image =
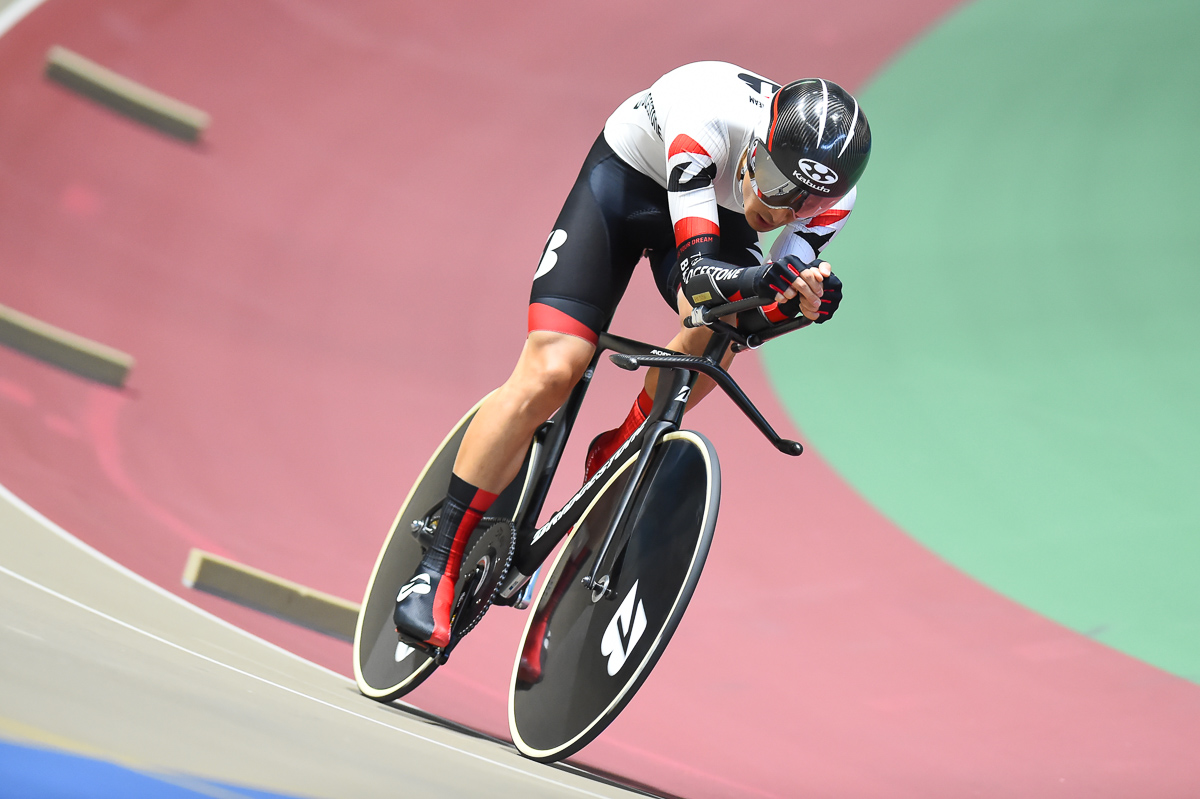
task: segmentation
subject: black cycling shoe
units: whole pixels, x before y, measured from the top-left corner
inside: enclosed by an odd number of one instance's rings
[[[415,575],[399,590],[394,617],[396,627],[401,636],[428,647],[444,647],[448,645],[450,636],[450,620],[454,596],[454,581],[449,580],[441,573],[421,565]]]

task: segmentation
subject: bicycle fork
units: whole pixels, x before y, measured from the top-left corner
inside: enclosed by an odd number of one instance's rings
[[[628,542],[629,529],[626,523],[632,509],[633,499],[649,466],[651,457],[663,436],[680,428],[687,403],[699,374],[709,374],[712,369],[725,374],[719,365],[731,340],[719,331],[710,340],[702,357],[662,354],[640,355],[614,354],[609,357],[621,368],[636,369],[642,366],[661,366],[660,375],[653,408],[649,417],[658,419],[644,435],[638,459],[620,497],[590,573],[582,578],[582,584],[591,591],[591,602],[618,598],[613,587],[619,579],[620,555]],[[614,548],[618,533],[621,538]],[[662,379],[670,374],[669,381]],[[718,379],[718,385],[725,388]]]
[[[612,586],[617,583],[616,565],[627,541],[627,527],[625,523],[632,510],[633,499],[662,436],[679,428],[688,398],[697,376],[693,371],[671,370],[666,373],[672,375],[668,391],[662,391],[666,386],[660,381],[651,418],[658,416],[660,402],[666,406],[662,411],[660,418],[644,432],[638,457],[619,498],[616,510],[613,514],[599,548],[591,570],[580,582],[591,591],[592,603],[605,599],[614,599],[618,597]],[[619,543],[614,547],[619,531],[621,535]],[[610,550],[615,554],[612,558],[608,557]]]
[[[731,336],[717,328],[714,332],[702,357],[654,353],[646,355],[613,354],[609,358],[622,369],[635,370],[641,367],[659,367],[672,376],[669,391],[662,392],[664,381],[660,377],[655,406],[650,418],[655,418],[661,400],[669,403],[656,424],[645,434],[639,458],[620,498],[618,508],[612,519],[590,573],[582,579],[583,585],[591,591],[593,604],[603,598],[614,599],[617,593],[611,588],[617,581],[621,553],[628,541],[628,530],[623,528],[630,513],[633,498],[647,469],[654,450],[663,435],[679,428],[692,389],[700,373],[710,377],[778,450],[796,457],[803,452],[802,444],[780,437],[731,377],[719,364],[731,342]],[[622,531],[620,543],[613,547],[618,531]],[[609,559],[610,548],[617,554]]]

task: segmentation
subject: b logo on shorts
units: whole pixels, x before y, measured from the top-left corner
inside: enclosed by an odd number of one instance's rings
[[[534,276],[535,280],[545,275],[551,271],[557,263],[558,259],[558,254],[554,251],[563,245],[568,237],[567,232],[561,229],[554,229],[549,237],[544,253]]]

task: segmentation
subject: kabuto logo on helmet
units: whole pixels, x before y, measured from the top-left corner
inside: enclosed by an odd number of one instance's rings
[[[837,182],[839,177],[836,171],[825,165],[808,158],[801,158],[798,163],[798,170],[792,174],[798,179],[823,191],[829,191],[825,187]]]

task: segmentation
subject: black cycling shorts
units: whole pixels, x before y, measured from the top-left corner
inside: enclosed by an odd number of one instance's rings
[[[546,330],[575,335],[595,343],[612,318],[639,260],[644,253],[649,260],[658,290],[673,311],[677,311],[677,292],[681,279],[666,189],[621,160],[611,149],[601,134],[592,148],[550,234],[532,284],[529,315],[529,331]],[[741,213],[719,207],[720,249],[716,259],[738,266],[755,266],[762,262],[758,236]]]

